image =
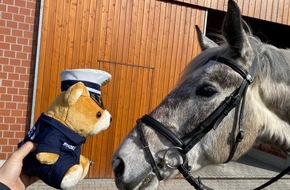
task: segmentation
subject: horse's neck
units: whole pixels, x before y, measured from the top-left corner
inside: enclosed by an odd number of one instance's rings
[[[280,78],[279,80],[270,78],[266,78],[261,84],[258,91],[261,103],[260,108],[260,114],[261,122],[263,126],[261,131],[262,133],[262,140],[273,143],[277,146],[281,147],[285,150],[290,151],[290,138],[289,140],[290,132],[290,103],[289,99],[290,89],[289,78],[284,78],[286,79]],[[285,68],[290,75],[290,70],[288,70],[290,67],[290,55],[287,59],[287,56],[285,59],[289,66],[288,68]],[[284,52],[290,54],[290,51],[285,51]]]

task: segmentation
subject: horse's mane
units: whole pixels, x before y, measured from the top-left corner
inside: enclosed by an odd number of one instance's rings
[[[254,37],[248,28],[248,32],[247,36],[252,47],[255,52],[255,56],[259,57],[258,69],[258,73],[260,73],[261,81],[267,77],[271,77],[273,81],[279,82],[283,81],[290,84],[289,72],[290,72],[290,50],[281,49],[269,44],[261,42],[260,38]],[[202,52],[189,63],[184,70],[179,81],[180,84],[189,77],[194,70],[204,65],[208,62],[210,58],[226,53],[228,47],[224,41],[220,46],[208,49]]]
[[[261,42],[258,38],[253,36],[249,36],[250,42],[253,48],[253,49],[260,50],[256,52],[256,53],[260,60],[258,66],[258,73],[260,73],[260,77],[264,77],[261,79],[269,78],[269,77],[273,80],[277,82],[281,82],[283,81],[289,84],[290,84],[289,71],[290,73],[290,58],[289,54],[290,54],[289,50],[281,49],[278,48],[272,45]]]

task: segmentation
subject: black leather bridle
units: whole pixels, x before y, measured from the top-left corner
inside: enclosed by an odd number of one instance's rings
[[[159,167],[160,163],[157,164],[151,152],[147,141],[143,131],[143,123],[168,139],[174,146],[168,149],[174,149],[178,150],[184,162],[176,167],[188,182],[198,190],[212,190],[203,184],[200,179],[196,179],[191,176],[186,154],[210,131],[218,126],[220,122],[224,119],[231,110],[236,107],[234,125],[234,130],[239,129],[231,148],[228,158],[225,163],[230,161],[233,157],[239,144],[242,140],[244,136],[243,121],[243,117],[245,100],[248,87],[253,81],[256,71],[257,56],[255,58],[252,65],[249,69],[248,73],[244,71],[241,67],[236,64],[234,60],[222,56],[218,56],[210,59],[224,64],[230,67],[239,74],[244,79],[240,86],[233,91],[211,114],[192,131],[183,137],[181,138],[178,137],[164,125],[149,115],[145,115],[141,118],[137,120],[137,129],[146,155],[151,165],[153,171],[156,175],[159,181],[163,179],[160,173]],[[285,174],[280,177],[276,176],[273,182],[268,182],[257,188],[255,190],[261,189],[275,182]],[[283,172],[288,174],[290,167],[279,173],[280,176]],[[164,160],[160,161],[164,163]]]

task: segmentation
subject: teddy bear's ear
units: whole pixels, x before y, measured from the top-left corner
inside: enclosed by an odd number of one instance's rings
[[[65,93],[65,101],[69,104],[67,105],[71,105],[73,104],[82,96],[90,96],[89,92],[86,88],[84,84],[81,82],[79,82],[75,84],[70,87]]]

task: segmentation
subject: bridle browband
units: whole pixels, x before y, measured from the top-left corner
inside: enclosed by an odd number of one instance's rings
[[[244,136],[243,122],[244,108],[246,95],[248,87],[253,81],[256,71],[256,64],[258,57],[255,57],[252,65],[249,69],[249,73],[245,72],[241,67],[236,64],[234,60],[222,56],[218,56],[209,59],[208,61],[212,60],[217,61],[230,67],[240,75],[244,79],[240,86],[233,91],[211,114],[192,131],[183,137],[179,138],[163,124],[158,121],[149,115],[145,115],[141,118],[137,120],[137,128],[143,147],[152,169],[159,181],[163,179],[160,173],[159,166],[155,161],[148,144],[143,131],[143,122],[147,126],[156,131],[170,141],[175,146],[168,149],[174,149],[178,150],[183,159],[183,163],[177,166],[176,167],[188,182],[198,190],[212,190],[212,189],[204,185],[199,178],[197,179],[193,178],[190,173],[190,167],[187,162],[187,158],[186,154],[211,130],[217,128],[219,124],[233,108],[236,108],[235,113],[235,118],[233,128],[234,132],[238,127],[238,132],[235,138],[228,157],[225,163],[229,162],[233,157],[239,144],[242,140]],[[290,171],[290,167],[283,171],[277,176],[261,186],[255,189],[256,190],[262,189],[276,181],[284,175],[280,176],[283,173],[287,173]]]

